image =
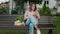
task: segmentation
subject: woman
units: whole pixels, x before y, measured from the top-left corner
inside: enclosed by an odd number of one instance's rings
[[[26,20],[26,24],[29,28],[29,34],[34,34],[34,27],[37,31],[37,34],[41,34],[39,29],[37,25],[38,25],[38,21],[40,18],[40,16],[37,10],[36,11],[37,7],[36,9],[36,4],[34,3],[32,3],[29,8],[29,10],[25,12],[24,16],[24,20]]]

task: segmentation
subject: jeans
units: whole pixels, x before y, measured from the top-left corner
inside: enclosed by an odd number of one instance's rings
[[[38,22],[34,16],[31,16],[27,19],[26,24],[29,28],[29,34],[34,34],[34,25],[35,27],[38,23]]]

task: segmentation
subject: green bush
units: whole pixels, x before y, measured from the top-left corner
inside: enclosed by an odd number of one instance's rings
[[[20,14],[20,15],[25,11],[24,6],[22,9],[20,6],[16,6],[12,11],[12,14]]]
[[[23,17],[21,16],[19,16],[15,19],[20,21],[23,22]]]
[[[8,9],[9,8],[5,7],[0,6],[0,14],[7,14]]]
[[[49,15],[51,12],[50,8],[48,7],[44,4],[43,8],[42,8],[38,10],[40,14],[45,15]]]
[[[11,13],[14,14],[19,14],[17,12],[19,11],[14,10],[13,9]]]

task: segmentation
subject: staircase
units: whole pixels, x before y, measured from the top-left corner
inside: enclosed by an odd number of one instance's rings
[[[14,30],[19,29],[28,29],[27,26],[22,26],[24,25],[17,27],[18,26],[14,26],[14,21],[16,21],[16,17],[19,16],[23,16],[21,15],[0,15],[0,29],[11,29],[9,30],[16,29]],[[49,16],[45,17],[47,16],[41,16],[39,23],[39,28],[42,29],[55,29],[55,26],[52,24]]]

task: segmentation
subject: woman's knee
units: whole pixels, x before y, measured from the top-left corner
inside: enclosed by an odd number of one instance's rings
[[[31,23],[28,25],[32,27],[34,25]]]

